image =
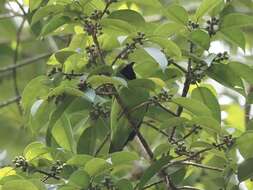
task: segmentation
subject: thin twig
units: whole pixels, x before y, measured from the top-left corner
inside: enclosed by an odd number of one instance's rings
[[[22,22],[17,32],[16,37],[16,46],[14,54],[14,58],[13,59],[14,65],[16,65],[18,60],[19,49],[21,38],[21,34],[26,20],[25,17],[22,21]],[[18,87],[17,75],[16,68],[13,68],[12,73],[14,89],[16,96],[19,97],[20,95],[20,93]],[[17,105],[19,113],[22,115],[22,108],[18,101],[17,104]]]
[[[29,64],[38,63],[36,62],[42,59],[46,58],[52,55],[52,53],[44,53],[46,54],[42,54],[31,58],[28,58],[19,62],[16,64],[10,65],[6,67],[0,68],[0,73],[8,72],[14,70],[12,69],[16,69],[29,65]]]
[[[145,121],[143,121],[143,123],[155,130],[163,135],[167,137],[170,137],[167,133],[157,127],[149,122]]]
[[[98,52],[101,62],[105,65],[106,63],[104,59],[103,53],[97,38],[97,35],[95,34],[93,34],[92,37],[94,43],[97,48]]]
[[[98,148],[95,154],[95,157],[98,155],[108,140],[110,136],[110,133],[108,133],[104,139],[101,144]]]
[[[125,110],[124,113],[131,126],[135,132],[137,136],[141,142],[146,151],[146,152],[149,156],[150,160],[153,160],[153,153],[147,142],[140,132],[139,131],[136,126],[132,120],[128,110],[127,109],[124,104],[116,90],[115,88],[115,95],[114,95],[118,103],[122,109],[123,110]]]
[[[37,169],[34,171],[45,175],[46,175],[46,178],[42,181],[45,181],[50,178],[53,178],[57,180],[60,180],[60,177],[52,174],[53,173],[48,172],[38,169]]]
[[[143,190],[148,189],[159,184],[163,183],[164,181],[165,180],[162,180],[155,182],[144,187],[143,186]]]
[[[23,17],[23,15],[17,14],[4,14],[0,15],[0,20],[9,19],[16,17]]]
[[[0,109],[5,107],[11,104],[15,103],[20,100],[21,97],[19,96],[17,97],[15,97],[8,100],[0,103]]]
[[[170,61],[172,62],[168,62],[170,63],[176,67],[184,73],[186,74],[187,72],[185,69],[173,61]]]
[[[176,141],[175,142],[176,145],[177,143],[183,141],[197,131],[199,128],[200,127],[196,126],[190,130],[189,133],[188,133],[180,139]]]
[[[184,161],[180,163],[184,165],[189,165],[205,169],[213,170],[214,171],[223,172],[224,170],[224,169],[211,166],[209,166],[197,163],[187,161]]]
[[[195,187],[187,186],[183,186],[181,187],[177,187],[178,190],[202,190],[200,189]]]

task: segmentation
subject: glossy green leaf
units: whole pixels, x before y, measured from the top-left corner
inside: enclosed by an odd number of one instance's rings
[[[40,35],[43,36],[45,36],[52,33],[53,32],[61,26],[65,24],[70,21],[69,17],[63,16],[61,17],[55,17],[53,18],[44,26]]]
[[[42,158],[44,158],[49,160],[53,159],[51,157],[49,148],[48,148],[43,144],[40,142],[34,142],[32,143],[27,146],[26,147],[23,154],[25,158],[29,161],[31,161],[35,159]]]
[[[133,10],[127,9],[122,9],[124,10],[120,10],[114,11],[110,14],[108,18],[113,19],[123,20],[124,21],[136,27],[140,27],[145,25],[145,20],[141,14]]]
[[[188,23],[188,14],[186,10],[181,6],[177,5],[172,5],[167,8],[166,9],[165,15],[171,19],[172,20],[178,23],[178,24],[187,25]]]
[[[134,189],[130,181],[126,179],[122,179],[120,180],[116,183],[116,187],[117,187],[121,190],[133,190]]]
[[[240,27],[253,26],[253,17],[245,14],[237,13],[233,13],[226,15],[222,20],[221,27],[222,31],[224,29],[228,30],[230,28]]]
[[[89,77],[87,81],[88,82],[92,85],[93,88],[96,88],[104,84],[112,84],[116,86],[127,86],[127,82],[122,78],[118,77],[112,77],[100,75],[94,75],[90,77]]]
[[[245,36],[242,30],[238,28],[231,28],[227,29],[224,29],[220,30],[220,31],[228,41],[233,43],[234,44],[238,46],[244,50],[245,50],[246,41]]]
[[[230,68],[228,64],[223,64],[219,63],[221,64],[214,64],[207,70],[207,74],[212,78],[223,85],[230,88],[235,90],[243,95],[245,94],[244,89],[244,87],[241,79],[238,77],[237,72],[235,72]]]
[[[161,170],[164,166],[170,162],[171,158],[169,157],[162,157],[162,158],[153,163],[148,169],[147,167],[147,169],[141,178],[139,184],[138,183],[138,188],[141,189],[148,183],[150,179],[160,171],[161,171]]]
[[[181,98],[176,98],[172,100],[172,101],[180,106],[181,106],[194,114],[194,115],[199,116],[211,116],[212,114],[209,108],[204,104],[200,101],[193,99],[188,98],[184,98],[180,97]]]
[[[75,155],[70,159],[66,162],[66,164],[80,167],[85,166],[86,163],[93,158],[92,156],[83,154],[78,154],[76,155]]]
[[[9,181],[5,183],[2,187],[2,190],[15,190],[13,189],[18,190],[39,190],[34,184],[27,180],[11,180],[13,181]]]
[[[218,133],[221,131],[221,127],[219,123],[220,122],[218,122],[214,119],[210,117],[196,117],[191,120],[194,124],[200,125],[202,128]]]
[[[196,88],[192,91],[191,96],[192,98],[202,102],[203,103],[212,111],[212,116],[219,122],[221,122],[221,111],[219,103],[217,98],[212,92],[212,91],[205,87],[199,87],[197,88]]]
[[[38,22],[39,21],[40,21],[45,17],[49,16],[50,15],[59,13],[64,10],[64,6],[58,5],[50,5],[42,7],[37,11],[36,11],[32,18],[32,25]]]
[[[196,19],[198,20],[203,16],[213,10],[217,5],[221,3],[222,0],[203,0],[197,10],[195,14]]]
[[[71,174],[71,175],[68,180],[68,184],[77,188],[83,189],[87,189],[89,187],[90,183],[90,176],[83,170],[78,170]]]
[[[151,37],[149,40],[152,42],[157,44],[163,49],[166,54],[171,56],[172,57],[181,57],[182,53],[180,49],[177,45],[177,44],[173,42],[173,41],[166,38],[158,37]]]
[[[238,74],[238,76],[239,76],[245,80],[250,84],[253,84],[253,78],[252,71],[253,73],[253,68],[246,64],[241,63],[237,62],[231,62],[230,61],[229,66],[232,70]]]
[[[126,164],[130,164],[134,161],[139,159],[138,155],[136,153],[132,152],[129,152],[123,151],[121,152],[116,152],[112,154],[111,155],[111,160],[114,166],[115,165]]]
[[[31,11],[32,11],[37,8],[38,8],[40,4],[41,4],[43,0],[30,0],[29,3],[29,7]]]
[[[241,182],[253,177],[253,158],[250,158],[246,160],[239,164],[238,169],[238,178],[240,182]]]
[[[63,148],[70,151],[74,151],[74,139],[71,124],[69,120],[66,115],[63,115],[55,124],[51,132],[54,139],[58,144],[59,145]]]
[[[197,45],[206,50],[208,50],[210,45],[210,39],[209,35],[206,31],[199,29],[198,29],[191,32],[189,37],[192,42]]]
[[[90,176],[95,176],[105,172],[109,169],[111,168],[111,164],[105,160],[100,158],[93,158],[93,159],[87,162],[84,169]]]

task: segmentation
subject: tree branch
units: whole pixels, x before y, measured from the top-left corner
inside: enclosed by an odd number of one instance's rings
[[[211,166],[209,166],[197,163],[186,161],[182,161],[184,162],[180,162],[182,163],[180,164],[193,166],[205,169],[213,170],[214,171],[223,172],[224,170],[224,169]]]
[[[8,72],[14,70],[12,69],[16,69],[29,65],[29,64],[38,63],[36,62],[42,59],[46,58],[52,55],[52,53],[44,53],[46,54],[42,54],[31,58],[24,59],[26,60],[21,61],[16,64],[10,65],[6,67],[0,68],[0,73]]]
[[[26,20],[25,17],[22,21],[22,22],[17,32],[16,37],[16,46],[14,54],[14,58],[13,58],[14,60],[13,61],[15,66],[17,64],[19,49],[21,38],[21,34]],[[16,68],[13,68],[12,72],[13,82],[14,90],[17,97],[21,96],[20,95],[20,93],[18,87],[17,75]],[[17,106],[20,114],[22,115],[22,108],[18,101],[17,103]]]
[[[21,99],[21,97],[19,96],[17,97],[15,97],[8,100],[4,102],[0,103],[0,109],[5,107],[11,104],[15,103]]]

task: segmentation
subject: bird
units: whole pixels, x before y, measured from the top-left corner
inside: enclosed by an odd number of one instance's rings
[[[136,134],[136,133],[133,129],[133,127],[138,128],[140,127],[144,116],[145,110],[145,108],[138,109],[140,110],[133,112],[135,113],[131,115],[135,126],[133,126],[133,121],[131,124],[124,119],[122,112],[122,109],[116,111],[118,111],[118,115],[116,119],[115,120],[118,124],[117,130],[114,135],[111,142],[109,152],[112,153],[117,151],[121,151],[127,144],[135,138]],[[135,98],[138,97],[143,97],[148,98],[148,93],[142,89],[138,88],[132,88],[124,87],[126,88],[122,88],[120,92],[119,92],[122,97],[126,98],[126,105],[127,103],[130,110],[131,108],[132,107],[128,105],[134,104],[132,105],[135,106],[143,101],[142,98]],[[128,81],[131,81],[137,79],[136,72],[135,74],[134,67],[135,62],[131,62],[119,69],[118,75]],[[138,102],[129,102],[130,99],[137,101]]]

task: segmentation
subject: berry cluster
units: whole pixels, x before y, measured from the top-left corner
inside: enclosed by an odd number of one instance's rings
[[[62,161],[57,160],[55,164],[51,167],[50,173],[52,176],[56,176],[60,174],[61,173],[63,169],[66,164],[61,162]]]
[[[87,33],[88,35],[93,36],[101,35],[102,33],[102,25],[101,27],[100,23],[96,22],[92,22],[94,21],[89,18],[86,18],[84,21],[84,29]]]
[[[211,19],[207,21],[207,25],[206,29],[208,32],[210,36],[215,35],[218,29],[219,19],[215,18],[217,17],[212,17]]]
[[[103,105],[98,104],[94,104],[93,107],[93,108],[90,112],[90,117],[95,120],[99,118],[100,116],[105,117],[103,118],[109,117],[110,113],[109,109],[105,106]]]
[[[77,86],[78,86],[78,89],[82,91],[84,91],[91,86],[86,82],[86,81],[81,79]]]
[[[226,148],[229,148],[233,146],[235,142],[235,139],[231,136],[233,135],[226,135],[228,136],[224,136],[223,139],[224,144],[228,147]]]
[[[229,148],[230,148],[234,145],[235,141],[235,139],[231,136],[233,135],[226,135],[228,136],[224,136],[222,140],[222,143],[219,144],[213,143],[213,147],[214,145],[218,150],[222,151],[221,150],[225,151]]]
[[[225,51],[224,53],[218,53],[215,59],[213,60],[216,62],[220,62],[228,60],[229,58],[228,52]]]
[[[91,63],[95,63],[97,58],[98,58],[99,54],[96,46],[93,44],[93,45],[86,47],[86,52],[89,58],[89,61],[87,62]]]
[[[56,73],[61,73],[62,72],[62,68],[54,67],[48,72],[47,76],[50,77],[54,76]]]
[[[190,20],[188,21],[188,25],[191,29],[195,29],[199,28],[199,24],[194,22]]]
[[[126,43],[126,47],[125,48],[122,52],[120,56],[121,59],[127,59],[129,55],[129,54],[133,53],[136,48],[138,44],[141,45],[143,45],[145,38],[145,34],[141,32],[138,32],[136,38],[135,36],[132,40],[132,43]]]
[[[160,93],[156,96],[152,97],[152,100],[156,102],[166,102],[170,101],[173,95],[169,94],[167,90],[166,89],[162,89]]]
[[[13,162],[16,168],[21,168],[23,172],[27,171],[28,167],[29,167],[28,164],[27,160],[22,156],[19,156],[15,157],[15,159],[11,162]]]
[[[204,63],[198,63],[191,72],[192,72],[191,77],[191,84],[196,84],[197,82],[200,83],[201,81],[205,76],[205,72],[208,68],[208,66]]]
[[[98,21],[100,18],[101,20],[101,18],[103,14],[104,13],[100,10],[94,10],[92,14],[91,14],[89,18],[92,20]]]

